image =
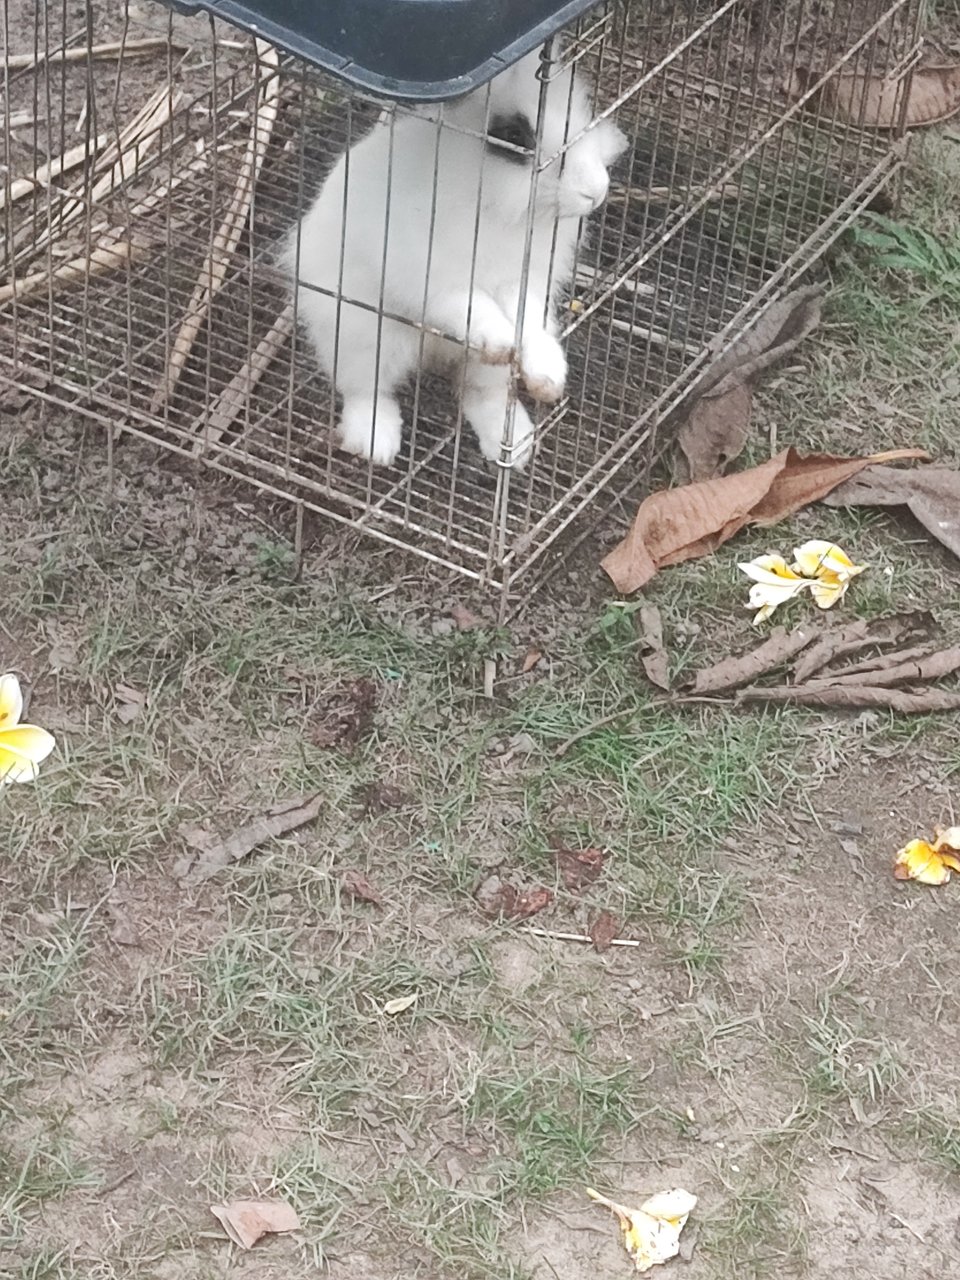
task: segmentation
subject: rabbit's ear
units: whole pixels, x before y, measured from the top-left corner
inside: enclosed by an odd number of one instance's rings
[[[509,161],[525,165],[537,146],[533,124],[521,110],[508,114],[497,112],[492,115],[487,130],[487,146],[489,150]]]

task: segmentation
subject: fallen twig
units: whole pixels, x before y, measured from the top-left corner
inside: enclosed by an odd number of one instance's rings
[[[4,62],[10,71],[33,69],[45,65],[55,65],[63,62],[70,63],[83,62],[89,58],[100,59],[118,56],[136,58],[144,57],[162,49],[182,50],[188,46],[175,41],[171,42],[165,37],[147,37],[139,39],[109,42],[90,46],[81,46],[68,49],[60,49],[50,52],[28,53],[7,55]]]
[[[14,239],[14,269],[35,258],[44,250],[54,237],[62,237],[64,230],[83,213],[114,193],[125,182],[138,174],[145,153],[153,147],[161,129],[169,120],[183,98],[182,90],[171,93],[169,86],[161,86],[113,141],[106,146],[95,162],[94,173],[101,175],[87,193],[75,190],[66,196],[56,211],[51,225],[40,235],[35,235],[32,225],[24,226]]]
[[[524,931],[539,937],[562,941],[580,942],[590,944],[595,941],[589,935],[548,930],[528,925]],[[615,938],[610,940],[610,945],[614,946],[637,947],[641,945],[640,940],[623,939]]]
[[[4,305],[16,295],[18,300],[42,290],[48,280],[70,283],[79,277],[85,264],[89,263],[91,275],[101,274],[144,256],[148,246],[128,240],[124,227],[115,226],[98,234],[97,242],[90,256],[80,255],[50,272],[45,269],[18,279],[0,287],[0,305]],[[181,183],[206,166],[203,139],[198,139],[196,143],[197,156],[169,180],[129,209],[126,223],[132,226],[166,200]]]
[[[58,266],[51,272],[44,270],[29,275],[15,282],[0,286],[0,305],[7,303],[16,295],[18,300],[42,290],[48,283],[70,283],[114,269],[134,260],[143,254],[144,249],[127,240],[122,240],[112,244],[99,246],[92,249],[89,255],[82,255]]]
[[[194,447],[194,453],[200,453],[211,444],[218,442],[242,411],[251,393],[293,330],[293,304],[289,303],[243,366],[213,402],[208,411],[198,416],[193,425],[196,432],[202,436]]]
[[[19,178],[11,182],[9,189],[9,203],[14,203],[28,195],[38,187],[43,188],[47,186],[55,179],[75,168],[94,155],[108,143],[108,135],[102,135],[89,143],[85,142],[68,149],[59,156],[39,167],[32,176]],[[0,189],[0,209],[4,208],[8,202],[8,193]]]
[[[187,313],[173,342],[164,376],[151,401],[151,413],[159,412],[177,383],[215,296],[224,283],[230,262],[243,233],[253,196],[254,186],[260,171],[277,116],[280,103],[279,55],[274,47],[263,41],[257,41],[257,57],[269,70],[259,92],[246,151],[243,159],[232,199],[203,265],[187,309]]]

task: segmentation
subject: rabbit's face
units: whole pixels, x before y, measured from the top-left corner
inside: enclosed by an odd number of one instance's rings
[[[609,167],[626,147],[626,139],[611,121],[603,120],[590,127],[593,116],[588,95],[571,68],[563,68],[548,85],[541,118],[540,171],[537,180],[537,207],[549,217],[580,218],[589,215],[605,200],[609,186]],[[507,186],[513,189],[516,216],[525,217],[537,145],[536,131],[540,105],[539,56],[532,54],[492,82],[485,129],[489,162],[499,171],[501,199]]]

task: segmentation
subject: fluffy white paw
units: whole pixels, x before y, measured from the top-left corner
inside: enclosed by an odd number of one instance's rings
[[[368,400],[345,400],[340,426],[340,446],[343,451],[369,459],[379,465],[391,465],[395,460],[402,444],[402,419],[399,407],[394,401],[382,399],[375,404]]]
[[[481,363],[497,365],[508,364],[513,358],[514,350],[515,329],[506,318],[488,312],[487,314],[474,314],[471,320],[469,340],[470,347],[474,348]]]
[[[531,395],[539,402],[554,403],[563,396],[567,372],[567,363],[562,348],[556,338],[542,330],[529,335],[524,341],[522,353],[522,373],[525,386]]]
[[[503,422],[501,418],[496,427],[485,431],[478,430],[477,435],[481,453],[490,461],[520,471],[524,469],[532,453],[535,439],[534,427],[523,405],[517,404],[515,412],[512,447],[505,462],[500,463],[504,452],[502,446]]]

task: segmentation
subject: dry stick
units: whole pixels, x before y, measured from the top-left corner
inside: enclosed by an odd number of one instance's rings
[[[121,266],[143,255],[144,249],[128,241],[120,241],[108,246],[102,245],[91,250],[90,255],[82,255],[58,266],[52,272],[40,271],[19,280],[14,284],[10,283],[0,286],[0,306],[12,299],[15,292],[18,299],[42,289],[50,282],[71,283]]]
[[[15,179],[10,185],[8,202],[13,203],[23,198],[39,187],[46,187],[55,179],[80,165],[89,157],[94,155],[107,145],[110,136],[104,134],[95,139],[89,147],[86,142],[77,145],[65,151],[59,156],[37,168],[32,176]],[[7,200],[6,192],[0,191],[0,211],[6,206]]]
[[[113,226],[99,235],[96,247],[89,257],[78,257],[48,273],[45,269],[0,287],[0,305],[4,305],[16,295],[18,299],[39,291],[49,282],[70,283],[82,277],[81,266],[90,263],[90,274],[101,274],[108,270],[140,259],[146,253],[146,246],[124,240],[126,232],[123,226]],[[155,209],[186,179],[206,166],[203,139],[196,142],[197,157],[167,183],[156,189],[129,210],[127,221],[131,225]]]
[[[537,927],[529,926],[523,931],[539,937],[563,941],[591,943],[595,940],[587,935],[547,930]],[[641,945],[640,940],[622,939],[611,939],[610,945],[615,946],[637,947]]]
[[[151,413],[158,413],[169,397],[181,374],[216,294],[223,285],[231,259],[243,233],[253,196],[254,186],[262,165],[280,105],[279,55],[276,49],[263,41],[257,41],[257,58],[271,69],[268,79],[260,91],[248,143],[232,199],[225,216],[214,237],[212,247],[205,260],[188,306],[186,316],[174,340],[165,374],[151,401]]]
[[[40,54],[29,53],[8,55],[5,60],[6,66],[12,71],[36,68],[45,65],[82,62],[89,58],[98,59],[121,55],[125,58],[142,57],[168,47],[169,42],[166,37],[150,37],[140,39],[110,42],[88,47],[82,46]],[[185,45],[175,42],[170,46],[175,49],[185,49]]]
[[[218,442],[242,411],[255,387],[293,331],[293,304],[289,303],[240,370],[214,401],[208,412],[200,414],[193,424],[193,430],[203,436],[194,447],[194,453],[199,454],[209,445]]]
[[[57,212],[56,223],[34,240],[31,226],[26,226],[13,243],[17,251],[29,242],[26,254],[22,256],[26,262],[37,256],[55,235],[60,236],[66,226],[76,220],[88,205],[92,206],[121,186],[125,180],[136,175],[143,156],[154,144],[163,125],[167,123],[184,97],[180,90],[171,96],[167,87],[163,85],[147,102],[133,119],[97,159],[94,172],[110,167],[92,187],[88,199],[80,192],[67,196],[63,205]]]

